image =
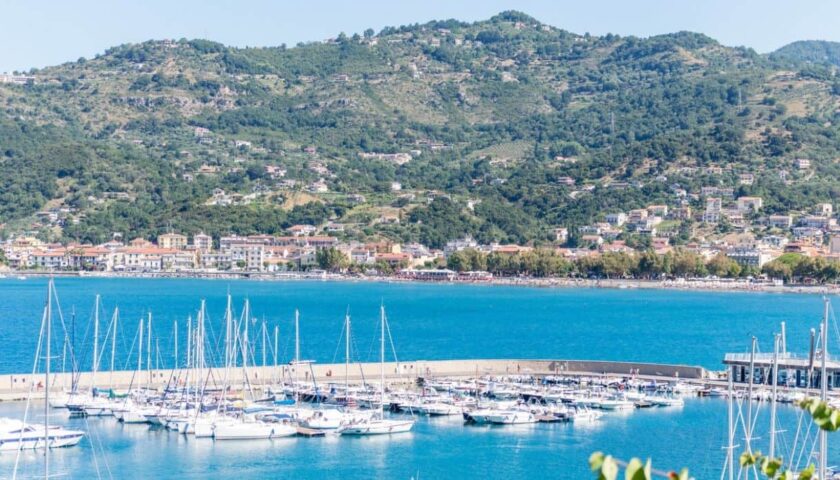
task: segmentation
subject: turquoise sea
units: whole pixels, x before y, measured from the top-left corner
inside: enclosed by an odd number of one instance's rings
[[[694,292],[639,290],[551,289],[488,286],[291,281],[277,282],[158,279],[95,279],[61,278],[56,280],[64,321],[72,331],[79,357],[90,351],[90,323],[95,293],[102,294],[105,322],[117,304],[121,311],[120,350],[129,351],[140,317],[152,310],[161,366],[172,365],[172,326],[177,319],[183,340],[187,315],[195,315],[201,299],[205,299],[212,330],[219,333],[227,291],[231,292],[238,315],[247,296],[254,315],[253,332],[258,332],[264,319],[269,331],[280,326],[280,361],[288,361],[293,351],[293,310],[300,309],[302,356],[322,362],[340,360],[339,338],[344,314],[348,307],[353,318],[358,360],[376,360],[378,306],[385,303],[398,355],[403,359],[484,358],[549,358],[626,360],[693,364],[719,370],[725,352],[746,351],[751,335],[757,335],[766,351],[780,321],[786,321],[789,349],[805,352],[809,329],[818,325],[823,306],[819,296],[752,293]],[[725,454],[726,401],[715,399],[690,399],[682,409],[657,409],[609,415],[595,425],[544,424],[495,428],[465,426],[457,419],[419,419],[415,432],[402,436],[375,438],[284,439],[266,442],[217,442],[192,439],[146,426],[117,424],[112,418],[67,420],[62,412],[54,420],[88,430],[90,438],[77,448],[54,451],[54,470],[70,478],[97,478],[97,469],[103,478],[397,478],[588,478],[587,457],[598,449],[626,458],[636,455],[650,456],[658,468],[690,467],[696,478],[719,478]],[[31,371],[46,288],[46,279],[0,279],[0,373]],[[24,476],[40,475],[43,457],[29,452],[21,460]],[[8,478],[13,467],[14,454],[0,454],[0,478]],[[780,413],[790,436],[796,431],[795,412],[785,406]],[[21,404],[0,404],[0,416],[19,416]],[[840,460],[837,449],[832,447],[832,460]]]

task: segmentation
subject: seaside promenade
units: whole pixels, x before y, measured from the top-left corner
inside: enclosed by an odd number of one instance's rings
[[[591,288],[648,290],[653,289],[696,291],[723,291],[812,294],[840,294],[840,285],[828,284],[802,285],[798,284],[789,285],[770,281],[760,281],[702,278],[655,280],[628,278],[624,279],[549,277],[494,277],[477,280],[461,279],[450,281],[428,281],[383,275],[352,275],[320,271],[308,272],[282,272],[278,273],[221,271],[217,272],[199,271],[164,272],[112,272],[8,270],[2,273],[7,277],[16,277],[21,279],[53,277],[106,278],[161,278],[227,280],[287,281],[303,280],[353,282],[416,283],[435,284],[443,283],[452,284],[474,284],[552,288]]]

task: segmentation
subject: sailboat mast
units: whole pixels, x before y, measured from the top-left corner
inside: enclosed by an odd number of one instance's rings
[[[829,305],[829,300],[824,297],[824,315],[822,327],[822,332],[821,378],[821,393],[820,397],[823,402],[827,401],[827,389],[828,385],[827,370],[828,344],[828,327]],[[819,458],[819,467],[818,478],[823,479],[827,478],[827,433],[825,429],[820,429],[819,434],[819,443],[820,447]]]
[[[293,387],[293,391],[295,392],[295,396],[296,404],[299,400],[299,394],[297,390],[297,385],[299,382],[299,374],[300,352],[299,322],[299,311],[297,308],[295,311],[295,369],[294,367],[295,375],[295,384]]]
[[[66,335],[64,341],[62,345],[62,364],[61,368],[62,376],[62,388],[66,388],[66,360],[68,345],[68,341]]]
[[[262,361],[263,373],[265,372],[265,368],[267,365],[267,352],[266,348],[267,342],[267,329],[265,319],[263,319],[262,326]]]
[[[245,372],[246,382],[247,380],[247,373],[248,357],[249,347],[248,328],[250,312],[249,304],[249,300],[246,298],[244,309],[245,310],[243,315],[245,324],[244,328],[242,344],[243,366],[243,371]]]
[[[380,351],[380,373],[381,399],[380,403],[381,407],[380,411],[380,415],[384,420],[384,410],[385,406],[384,402],[385,398],[385,312],[384,305],[380,305],[381,322]]]
[[[728,376],[727,414],[728,412],[728,439],[727,452],[728,480],[734,480],[734,439],[735,431],[733,411],[734,409],[734,382],[732,368],[731,366]]]
[[[187,347],[186,370],[186,380],[185,378],[186,397],[189,402],[190,390],[190,384],[192,369],[192,319],[190,314],[187,321]]]
[[[173,345],[174,349],[173,358],[173,370],[178,368],[178,322],[176,318],[173,327]]]
[[[204,377],[205,359],[204,343],[205,329],[206,301],[202,298],[200,311],[196,329],[196,345],[195,349],[197,356],[196,360],[199,374],[196,379],[197,382],[201,382]],[[204,395],[204,386],[202,382],[201,387],[201,394]]]
[[[346,335],[345,342],[346,346],[345,351],[345,401],[349,399],[349,374],[350,352],[351,326],[351,321],[350,316],[348,311],[345,317],[345,323]]]
[[[45,478],[49,479],[49,454],[50,450],[49,441],[49,405],[50,383],[51,353],[51,317],[52,313],[51,304],[53,296],[54,281],[51,277],[48,283],[48,294],[47,296],[45,336],[46,340],[45,353],[45,391],[44,414],[44,437],[45,459]]]
[[[151,362],[152,356],[152,351],[151,347],[152,343],[152,314],[149,310],[148,314],[147,331],[147,356],[146,367],[149,373],[149,386],[151,386],[152,380],[152,366]]]
[[[141,316],[139,326],[138,359],[138,363],[137,368],[138,376],[142,369],[142,361],[143,355],[142,357],[143,344],[144,320]]]
[[[752,410],[754,378],[755,378],[754,371],[754,363],[757,345],[757,341],[756,337],[752,337],[752,342],[749,373],[750,377],[747,398],[747,415],[745,420],[746,440],[746,450],[748,453],[752,453],[751,447],[752,435]]]
[[[778,371],[778,359],[781,341],[781,335],[777,334],[774,337],[774,350],[772,370],[772,383],[771,406],[769,440],[769,458],[775,458],[776,435],[777,397]]]
[[[73,307],[71,315],[71,325],[70,340],[71,366],[72,373],[71,378],[71,390],[74,394],[77,390],[78,384],[76,355],[75,352],[75,326],[76,316],[75,307]]]
[[[99,350],[98,346],[99,336],[99,318],[100,300],[100,296],[98,293],[95,297],[94,328],[94,345],[93,350],[92,383],[92,388],[95,388],[96,384],[96,379],[99,366]]]
[[[277,381],[275,379],[278,362],[278,355],[279,333],[279,326],[275,324],[274,335],[274,339],[273,362],[273,371],[272,375],[273,377],[273,381]]]
[[[119,312],[118,307],[115,307],[113,318],[113,327],[111,347],[110,376],[109,380],[110,388],[114,388],[113,379],[113,375],[115,368],[115,357],[116,339],[116,335],[118,324]]]
[[[232,317],[231,296],[229,292],[227,296],[226,317],[226,324],[225,347],[225,363],[227,367],[231,366],[233,353],[232,352],[232,348],[231,339],[233,338],[232,329]]]

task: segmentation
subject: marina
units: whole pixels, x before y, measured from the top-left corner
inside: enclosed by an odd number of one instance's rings
[[[348,478],[362,478],[377,460],[359,452],[357,443],[376,442],[385,457],[401,451],[415,462],[375,467],[381,478],[409,478],[423,472],[432,477],[458,468],[436,460],[430,466],[420,453],[434,445],[447,444],[467,458],[483,435],[501,447],[509,440],[537,451],[547,443],[573,442],[561,451],[576,455],[583,475],[588,452],[605,449],[634,456],[639,443],[614,434],[638,421],[655,425],[670,419],[697,436],[691,442],[715,442],[724,455],[671,457],[663,443],[655,458],[691,467],[694,472],[718,472],[732,460],[726,456],[728,439],[747,422],[725,424],[727,409],[737,408],[737,418],[754,418],[752,425],[767,423],[765,417],[793,424],[801,414],[789,404],[797,399],[820,393],[784,378],[778,385],[767,381],[766,354],[754,351],[748,355],[756,373],[748,384],[735,363],[744,355],[719,353],[717,368],[645,361],[546,359],[399,359],[400,347],[412,344],[402,339],[403,320],[392,316],[383,298],[376,307],[376,321],[367,316],[356,319],[346,307],[342,320],[332,323],[333,362],[307,360],[306,316],[294,309],[291,329],[284,329],[291,346],[282,354],[278,324],[273,328],[253,312],[258,302],[226,293],[220,315],[204,299],[194,300],[194,310],[167,328],[157,313],[149,309],[135,322],[125,321],[122,306],[106,312],[101,294],[94,296],[91,314],[85,317],[83,333],[72,335],[57,293],[44,311],[41,334],[53,314],[52,373],[8,374],[0,376],[0,398],[14,401],[0,405],[0,416],[23,421],[30,432],[61,431],[78,435],[69,448],[50,448],[55,472],[67,467],[100,478],[112,478],[111,460],[156,451],[148,442],[169,444],[179,456],[176,465],[187,466],[182,456],[196,454],[200,462],[215,464],[214,452],[239,451],[237,467],[277,472],[262,456],[277,448],[296,450],[298,457],[283,455],[291,470],[304,458],[328,448],[341,459],[338,464]],[[0,464],[23,474],[41,471],[41,461],[22,450],[0,458]],[[790,439],[772,425],[773,437],[792,441],[792,467],[815,461],[814,447],[799,447],[814,435]],[[554,458],[534,458],[534,467],[521,466],[509,476],[518,478],[554,462]],[[699,410],[716,411],[714,419],[692,423],[683,418]],[[507,460],[519,460],[529,454],[515,446]],[[808,369],[812,374],[822,354],[810,353]],[[766,438],[751,432],[746,437],[762,443]],[[783,358],[793,361],[803,356],[785,352]],[[728,383],[727,372],[736,372],[737,382]],[[73,463],[87,457],[93,468]],[[658,436],[646,425],[644,438]],[[75,354],[85,346],[97,354]],[[307,471],[319,472],[320,459]],[[360,345],[358,335],[373,339]],[[233,466],[220,463],[220,473]],[[467,293],[482,293],[481,286]],[[112,447],[127,444],[124,451]]]

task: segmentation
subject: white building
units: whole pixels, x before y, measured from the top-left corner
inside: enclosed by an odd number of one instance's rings
[[[212,250],[212,236],[202,233],[200,233],[193,236],[193,245],[196,250],[203,252],[208,252]]]
[[[627,215],[622,212],[617,213],[606,214],[606,222],[616,227],[624,225],[627,221]]]
[[[450,241],[445,245],[444,250],[444,254],[447,259],[452,253],[464,250],[470,248],[477,248],[478,244],[472,237],[468,235],[461,239]]]

